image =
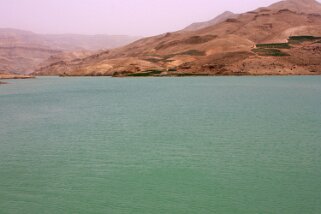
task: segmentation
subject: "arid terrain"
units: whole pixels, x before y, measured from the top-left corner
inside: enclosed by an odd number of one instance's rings
[[[78,60],[64,60],[36,70],[35,75],[54,75],[73,76],[86,75],[135,76],[174,76],[197,75],[296,75],[321,74],[321,5],[315,0],[287,0],[262,8],[239,15],[227,12],[209,22],[193,24],[185,29],[180,31],[142,39],[124,47],[103,52]]]
[[[231,12],[227,12],[207,22],[192,24],[184,29],[176,32],[167,33],[157,36],[141,39],[126,46],[96,53],[84,52],[80,53],[76,52],[67,54],[58,52],[52,58],[52,53],[48,54],[47,60],[40,60],[33,74],[38,75],[83,76],[113,76],[117,77],[128,76],[179,76],[202,75],[321,75],[321,4],[314,0],[288,0],[241,14],[235,14]],[[47,54],[46,49],[37,50],[41,56]],[[36,55],[33,60],[38,60]]]
[[[13,29],[0,29],[0,72],[24,74],[31,73],[41,66],[47,63],[54,63],[61,60],[71,60],[88,56],[95,53],[95,52],[118,47],[128,44],[138,39],[138,37],[122,36],[117,36],[99,35],[91,36],[70,34],[58,35],[44,35],[36,34],[31,32]]]
[[[35,78],[34,76],[30,75],[17,74],[5,73],[0,73],[0,80],[5,79],[26,79]],[[2,81],[1,83],[3,83]]]

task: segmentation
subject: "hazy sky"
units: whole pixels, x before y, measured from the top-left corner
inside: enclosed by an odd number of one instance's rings
[[[249,11],[261,6],[266,6],[279,0],[0,0],[0,28],[5,27],[23,29],[33,31],[39,33],[52,33],[56,34],[65,33],[90,34],[118,34],[149,36],[181,29],[194,22],[202,21],[206,21],[227,10],[237,13]]]

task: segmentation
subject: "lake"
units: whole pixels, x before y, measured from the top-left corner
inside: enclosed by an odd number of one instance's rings
[[[0,85],[0,213],[58,213],[135,213],[139,214],[180,213],[256,214],[260,213],[305,214],[321,214],[321,76],[294,76],[290,77],[197,77],[175,78],[66,78],[48,77],[26,80],[7,80],[10,84]]]

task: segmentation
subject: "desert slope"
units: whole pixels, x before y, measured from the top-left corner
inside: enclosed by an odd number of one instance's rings
[[[80,55],[83,57],[90,55],[88,54],[85,55],[81,53],[91,51],[91,54],[99,50],[101,50],[119,47],[130,43],[138,39],[139,37],[121,36],[96,35],[92,36],[67,34],[65,35],[44,35],[36,34],[32,32],[13,29],[0,29],[0,72],[23,73],[29,73],[34,71],[40,64],[44,64],[46,60],[52,60],[52,56],[59,55],[57,56],[68,55],[70,57],[63,59],[70,59],[71,55]],[[67,52],[72,52],[69,54],[65,52]]]
[[[190,31],[180,31],[142,39],[124,47],[115,49],[90,56],[78,61],[63,61],[57,64],[50,65],[39,69],[35,74],[42,75],[48,74],[55,75],[102,75],[125,76],[161,76],[168,75],[172,76],[193,75],[259,75],[276,74],[280,75],[303,74],[321,74],[321,38],[321,4],[313,0],[287,0],[275,4],[239,15],[233,18],[229,18],[222,22],[201,29]]]

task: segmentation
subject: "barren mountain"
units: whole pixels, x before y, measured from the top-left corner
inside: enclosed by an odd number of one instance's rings
[[[321,74],[321,5],[315,0],[287,0],[275,4],[239,15],[234,18],[229,18],[218,24],[192,31],[180,31],[142,39],[124,47],[103,52],[75,61],[64,61],[43,67],[36,72],[36,74],[45,75],[102,75],[127,76],[198,75],[251,75],[274,74],[286,75],[293,74]]]
[[[184,29],[182,30],[185,31],[194,31],[211,26],[221,23],[225,21],[230,18],[234,18],[237,17],[237,14],[235,14],[229,11],[227,11],[209,21],[203,22],[194,23],[190,25]]]
[[[138,39],[137,37],[121,36],[95,35],[96,36],[74,35],[41,35],[26,31],[11,29],[0,29],[0,72],[25,73],[29,73],[46,60],[52,60],[54,55],[65,55],[70,57],[65,58],[65,60],[71,59],[70,56],[88,56],[88,50],[92,55],[95,51],[119,47],[128,44]],[[69,54],[64,52],[73,52]],[[86,55],[82,54],[86,51]],[[80,52],[77,55],[76,52]]]

